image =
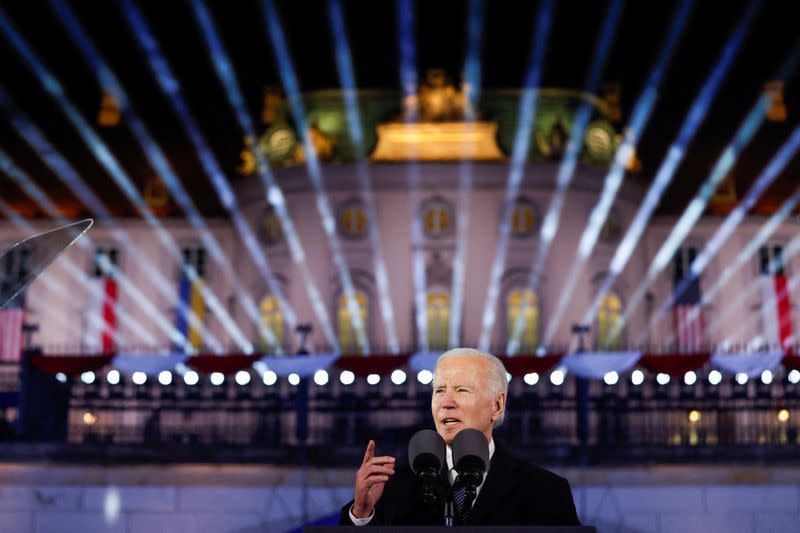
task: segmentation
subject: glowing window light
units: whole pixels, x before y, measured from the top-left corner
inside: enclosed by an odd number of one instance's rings
[[[658,373],[656,377],[656,380],[659,385],[666,385],[670,382],[670,378],[669,374],[662,373]]]
[[[559,386],[563,384],[565,379],[565,375],[564,371],[560,369],[556,369],[551,373],[550,378],[551,383],[556,386]]]
[[[241,386],[245,386],[250,383],[251,379],[250,373],[245,370],[241,370],[236,373],[235,378],[236,383]]]
[[[684,383],[689,386],[693,385],[695,384],[697,380],[697,376],[695,372],[693,371],[687,371],[684,376]]]
[[[322,386],[326,385],[329,381],[329,376],[327,371],[320,369],[315,372],[313,377],[315,385]]]
[[[618,373],[616,371],[612,371],[606,373],[603,378],[604,382],[608,385],[614,385],[618,383],[619,377]]]
[[[295,386],[299,385],[300,381],[300,377],[298,374],[294,373],[290,373],[288,377],[288,381],[290,385]]]
[[[530,353],[538,343],[538,334],[539,310],[537,296],[533,291],[527,288],[513,288],[506,297],[506,305],[507,323],[511,329],[511,338],[508,345],[507,353]]]
[[[691,410],[688,415],[688,420],[689,418],[690,423],[695,424],[701,420],[701,413],[697,410]]]
[[[83,383],[88,385],[94,383],[94,382],[96,378],[95,373],[91,371],[86,371],[81,374],[80,378]]]
[[[168,371],[169,370],[164,370],[159,373],[158,377],[158,381],[161,385],[166,386],[171,384],[173,379],[172,372]]]
[[[643,371],[637,369],[632,372],[631,376],[631,380],[632,384],[637,386],[641,385],[644,381],[645,376]]]
[[[778,412],[777,417],[780,422],[785,423],[789,420],[790,416],[790,412],[786,409],[780,409]]]
[[[223,384],[225,379],[224,374],[219,372],[212,372],[210,376],[210,380],[211,384],[215,386],[219,386]]]
[[[108,383],[112,385],[117,385],[120,381],[120,374],[118,370],[114,369],[110,371],[109,371],[106,378]]]
[[[532,372],[534,373],[528,373],[523,376],[523,380],[527,385],[532,386],[537,384],[539,380],[539,376],[538,373]]]
[[[185,373],[183,377],[185,384],[191,386],[196,385],[199,381],[199,376],[197,372],[190,370]]]
[[[147,380],[147,376],[144,372],[138,371],[137,371],[133,373],[132,378],[131,378],[133,383],[137,385],[141,385],[145,384]]]
[[[400,369],[395,369],[392,373],[390,377],[391,381],[396,385],[401,385],[405,382],[407,377],[404,371]]]
[[[717,385],[721,383],[722,379],[722,375],[719,371],[715,370],[713,370],[709,373],[708,378],[708,380],[711,385]]]
[[[341,372],[340,377],[340,382],[345,385],[351,385],[355,380],[355,376],[353,372],[346,370]]]
[[[431,383],[433,379],[433,375],[431,371],[425,369],[420,371],[419,371],[417,375],[417,379],[421,384],[426,385]]]
[[[769,370],[764,370],[761,375],[761,382],[767,385],[771,384],[773,380],[773,373]]]
[[[263,383],[267,386],[271,386],[276,383],[278,378],[277,374],[274,371],[268,370],[263,373],[262,379]]]
[[[788,377],[788,381],[793,384],[795,384],[800,383],[800,371],[799,371],[795,369],[789,372]]]
[[[367,377],[367,383],[370,385],[377,385],[380,381],[380,376],[377,374],[369,374]]]
[[[97,420],[97,416],[95,415],[91,412],[88,411],[83,413],[82,419],[84,424],[87,425],[93,425],[95,424]]]
[[[748,382],[748,377],[746,373],[740,372],[736,374],[735,378],[736,382],[740,385],[744,385]]]

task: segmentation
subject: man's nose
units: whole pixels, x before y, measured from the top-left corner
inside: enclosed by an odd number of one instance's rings
[[[455,395],[449,392],[446,392],[442,400],[442,408],[452,409],[458,406],[455,400]]]

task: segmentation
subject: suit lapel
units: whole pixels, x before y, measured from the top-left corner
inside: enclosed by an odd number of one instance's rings
[[[500,447],[497,446],[490,462],[489,472],[471,511],[468,522],[474,524],[479,524],[484,521],[487,515],[498,508],[504,508],[502,504],[507,495],[513,488],[513,482],[514,474],[510,458]]]

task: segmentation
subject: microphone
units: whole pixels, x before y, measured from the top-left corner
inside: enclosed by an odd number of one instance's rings
[[[484,434],[476,429],[468,428],[459,432],[453,440],[452,447],[454,467],[458,473],[458,480],[465,485],[466,505],[469,509],[477,495],[477,487],[483,482],[483,476],[489,461],[489,453],[488,442]]]
[[[432,430],[428,429],[416,432],[410,440],[408,452],[409,463],[414,473],[421,483],[423,500],[427,503],[435,503],[439,500],[437,486],[441,470],[445,460],[446,446],[442,437]]]

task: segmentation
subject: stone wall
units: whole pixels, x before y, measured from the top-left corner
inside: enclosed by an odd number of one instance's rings
[[[0,464],[0,533],[62,533],[111,532],[120,533],[223,532],[238,533],[286,531],[310,521],[336,512],[352,496],[352,470],[311,470],[305,473],[295,468],[241,465],[214,466],[202,465],[161,466],[81,466]],[[582,522],[598,526],[598,532],[653,533],[690,532],[750,533],[798,531],[800,520],[800,467],[661,466],[649,468],[558,470],[570,479]]]

